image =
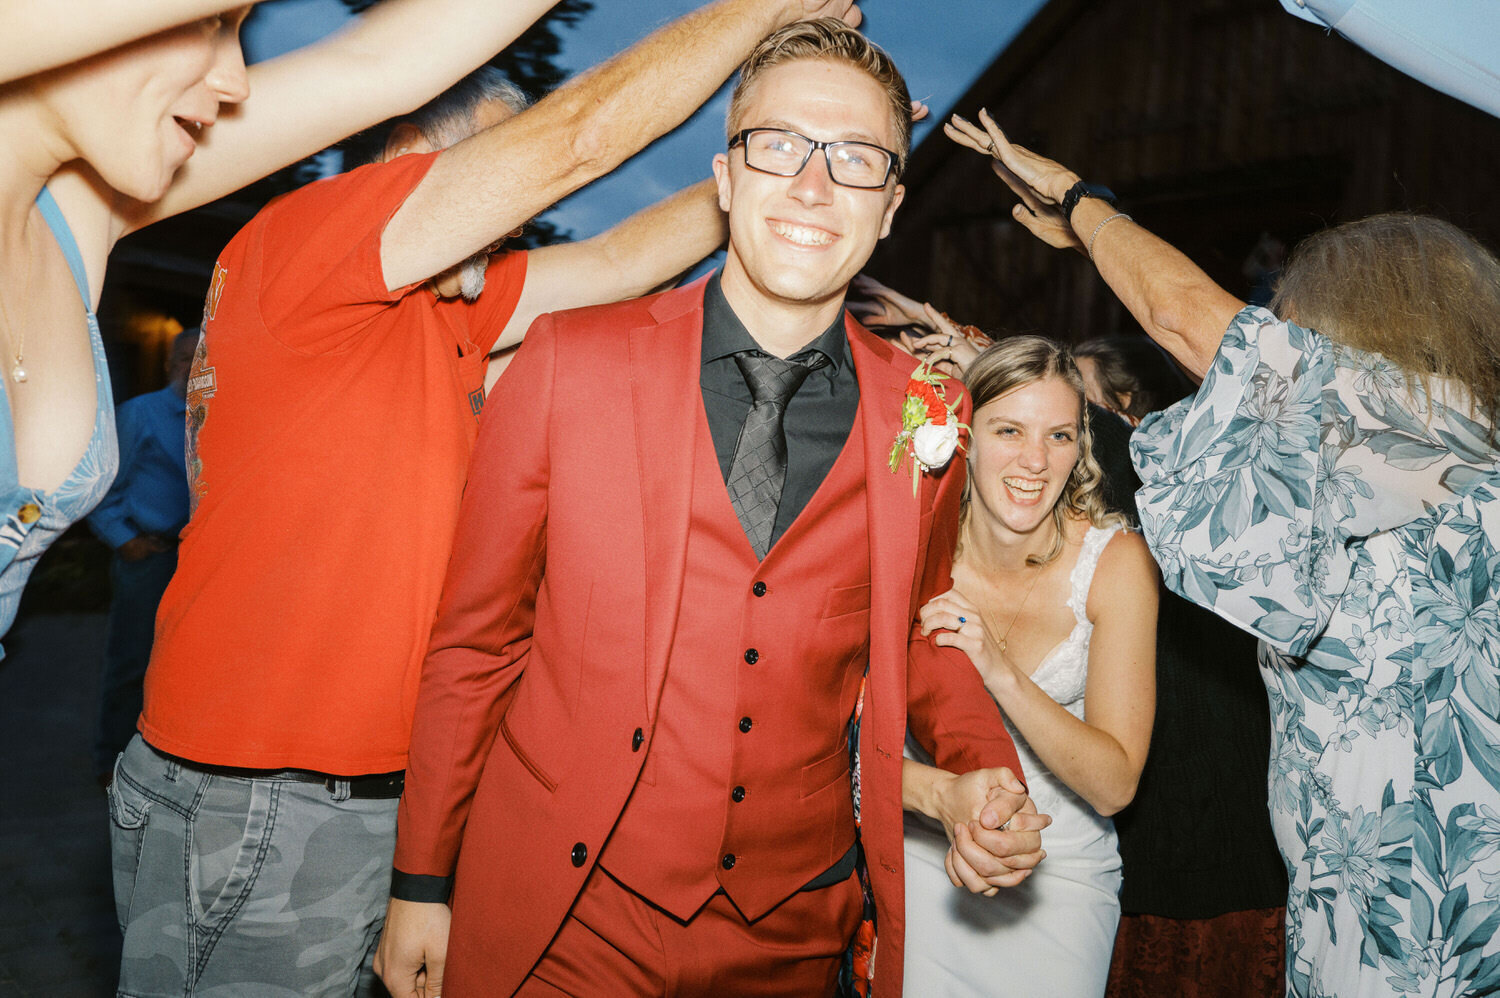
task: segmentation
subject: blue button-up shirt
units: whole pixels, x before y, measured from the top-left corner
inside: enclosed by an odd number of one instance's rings
[[[105,498],[89,517],[90,528],[104,541],[116,549],[138,535],[147,534],[176,537],[189,518],[189,498],[185,454],[185,401],[172,386],[136,397],[118,406],[116,418],[120,458],[118,475]]]

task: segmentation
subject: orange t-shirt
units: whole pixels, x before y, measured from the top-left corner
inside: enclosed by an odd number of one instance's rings
[[[524,283],[527,257],[519,251],[495,256],[478,302],[441,301],[422,284],[387,291],[380,262],[381,231],[433,162],[435,154],[405,156],[308,185],[271,203],[228,243],[216,264],[188,394],[188,453],[194,512],[182,538],[179,566],[161,605],[139,730],[156,749],[202,763],[257,768],[296,768],[351,775],[404,769],[421,662],[440,593],[481,405],[486,356],[513,313]]]

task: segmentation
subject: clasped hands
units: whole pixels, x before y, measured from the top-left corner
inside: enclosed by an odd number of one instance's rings
[[[1012,887],[1024,881],[1046,854],[1041,845],[1041,830],[1051,824],[1052,817],[1038,813],[1023,784],[1007,767],[996,767],[959,774],[944,773],[935,789],[934,816],[942,822],[950,842],[944,865],[952,884],[986,896],[994,896],[1001,887]]]

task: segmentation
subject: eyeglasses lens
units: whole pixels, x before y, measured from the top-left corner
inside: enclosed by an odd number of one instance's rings
[[[804,167],[817,143],[797,133],[774,129],[750,130],[745,137],[746,162],[751,168],[780,176],[795,176]],[[864,188],[877,188],[883,186],[890,168],[890,155],[880,147],[864,143],[851,141],[824,144],[829,171],[835,183],[845,186]]]

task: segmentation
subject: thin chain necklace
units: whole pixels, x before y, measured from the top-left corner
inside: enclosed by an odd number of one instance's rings
[[[12,334],[16,337],[15,344],[14,361],[10,374],[11,380],[18,384],[26,382],[29,377],[24,367],[25,328],[16,326],[11,320],[4,301],[4,296],[0,294],[0,318],[3,318],[8,334]],[[29,302],[31,297],[32,261],[31,256],[28,252],[25,285],[25,301]]]
[[[997,642],[1002,653],[1007,650],[1007,637],[1015,625],[1020,615],[1046,568],[1045,564],[1037,567],[1033,579],[1015,613],[1004,631],[999,637]]]
[[[1048,565],[1044,563],[1037,566],[1031,583],[1006,628],[997,640],[1000,651],[1005,652],[1007,648],[1007,637],[1017,622],[1029,599],[1039,582]]]

